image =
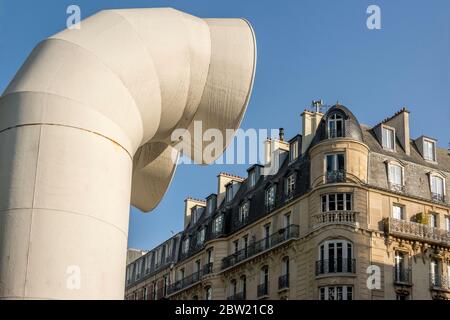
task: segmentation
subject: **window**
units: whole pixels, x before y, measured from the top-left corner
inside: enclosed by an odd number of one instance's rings
[[[352,194],[348,193],[339,193],[337,194],[332,194],[322,195],[322,212],[339,211],[351,211],[352,209]]]
[[[284,257],[282,261],[282,271],[281,275],[284,276],[289,274],[289,257]]]
[[[298,141],[296,140],[290,144],[290,149],[289,158],[290,162],[291,162],[295,161],[298,157]]]
[[[275,201],[276,187],[277,186],[273,185],[266,189],[265,196],[265,201],[266,209],[269,210],[273,209],[274,205],[275,207]]]
[[[201,271],[201,262],[200,260],[196,260],[195,263],[195,265],[194,272],[197,273]]]
[[[431,140],[425,139],[423,141],[423,155],[425,160],[435,162],[436,160],[436,151],[435,142]]]
[[[242,299],[246,300],[246,293],[247,285],[246,276],[244,275],[243,274],[240,278],[241,287]]]
[[[250,188],[254,187],[256,184],[256,174],[255,169],[254,169],[249,172],[249,184]]]
[[[438,226],[438,217],[436,213],[430,213],[429,216],[429,226],[432,228],[437,228]]]
[[[239,250],[239,240],[235,240],[234,242],[233,240],[234,249],[234,253],[237,253]]]
[[[205,300],[212,300],[212,288],[210,287],[206,287],[205,290]]]
[[[148,292],[147,287],[144,287],[143,292],[143,298],[144,300],[148,300]]]
[[[382,129],[382,144],[385,149],[393,151],[395,148],[395,130],[390,128],[384,127]]]
[[[351,286],[329,286],[327,287],[323,287],[319,288],[320,296],[320,300],[352,300],[353,298],[353,287]]]
[[[450,231],[450,216],[446,216],[445,219],[445,229],[446,231]],[[450,272],[449,275],[450,277]]]
[[[226,191],[226,200],[227,202],[231,202],[233,199],[233,185],[231,182],[228,186],[227,184]]]
[[[393,206],[392,217],[395,219],[399,220],[403,220],[405,219],[404,214],[404,208],[403,206],[394,204]]]
[[[214,211],[216,207],[216,198],[214,194],[207,199],[207,206],[208,214],[212,214]]]
[[[269,281],[269,270],[268,266],[264,266],[261,268],[260,277],[260,284],[263,285],[267,285]]]
[[[331,140],[331,138],[335,138],[344,137],[344,120],[342,115],[337,113],[333,113],[335,114],[330,115],[328,119],[328,136]]]
[[[395,164],[389,164],[388,167],[389,169],[388,174],[389,178],[389,182],[391,186],[402,186],[404,185],[403,172],[403,167],[400,166]]]
[[[332,154],[326,156],[326,175],[327,183],[345,182],[345,159],[344,154]]]
[[[247,221],[249,213],[249,208],[250,204],[249,201],[246,201],[242,203],[239,209],[239,221],[240,223],[244,223]]]
[[[291,215],[292,214],[288,213],[284,215],[283,222],[283,226],[284,228],[288,228],[291,224]]]
[[[160,246],[157,250],[157,255],[156,264],[158,265],[162,262],[162,258],[163,248],[161,247]]]
[[[291,198],[293,195],[295,188],[296,179],[296,175],[297,174],[293,173],[286,178],[285,183],[285,195],[289,198]]]
[[[352,243],[345,240],[331,240],[323,243],[319,248],[319,261],[317,265],[317,275],[335,273],[354,273],[353,256],[353,248]]]
[[[406,266],[407,262],[405,253],[400,251],[396,251],[395,253],[394,262],[394,278],[395,282],[405,283],[409,283],[409,279],[406,273]]]
[[[207,252],[207,263],[209,264],[213,263],[214,259],[213,254],[213,249],[211,248],[212,249],[208,249]]]
[[[237,281],[234,279],[233,278],[230,282],[230,296],[235,297],[237,293]]]
[[[213,233],[216,235],[220,234],[223,230],[223,215],[221,214],[214,219],[213,224]]]
[[[264,247],[265,249],[269,248],[270,244],[270,223],[265,225],[264,224],[263,231]]]
[[[183,268],[179,269],[178,276],[178,280],[183,280],[185,277],[185,270],[186,269]]]
[[[198,234],[197,237],[197,245],[200,246],[204,243],[206,230],[204,229],[206,228],[202,228]]]
[[[248,237],[247,235],[243,237],[243,247],[245,255],[245,257],[247,257],[248,241]]]
[[[189,238],[187,238],[183,240],[182,249],[182,253],[185,254],[189,251]]]
[[[443,178],[435,175],[431,175],[430,178],[431,190],[432,198],[435,202],[436,201],[442,202],[444,199],[444,187],[445,183]]]
[[[439,261],[436,259],[432,259],[430,263],[430,272],[431,284],[434,286],[439,286],[440,278],[439,265]]]

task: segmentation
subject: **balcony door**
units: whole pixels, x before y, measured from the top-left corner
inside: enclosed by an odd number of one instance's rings
[[[397,251],[395,254],[395,280],[398,282],[402,282],[406,281],[405,277],[404,276],[404,272],[406,269],[406,263],[405,254],[402,252]]]
[[[343,153],[338,153],[340,154],[331,154],[326,156],[326,178],[328,183],[340,182],[344,180],[345,168],[345,157]]]
[[[320,268],[321,273],[331,273],[352,272],[352,267],[353,249],[352,244],[347,241],[343,240],[333,240],[323,243],[320,247],[319,254],[321,267]]]

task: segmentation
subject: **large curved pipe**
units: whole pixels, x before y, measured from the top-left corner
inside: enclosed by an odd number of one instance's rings
[[[239,19],[202,19],[171,9],[105,10],[83,21],[81,30],[66,30],[42,42],[36,47],[0,99],[0,298],[51,299],[123,299],[124,278],[130,202],[144,211],[149,211],[157,205],[170,183],[176,166],[172,159],[175,142],[170,139],[173,130],[183,128],[192,131],[194,121],[202,121],[203,130],[217,128],[225,134],[225,129],[237,129],[245,111],[253,83],[256,59],[256,46],[253,31],[246,21]],[[193,152],[202,150],[203,142],[197,142],[187,154],[192,157]]]

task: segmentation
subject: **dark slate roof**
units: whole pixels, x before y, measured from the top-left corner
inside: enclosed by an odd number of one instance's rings
[[[408,156],[398,141],[396,141],[396,151],[394,152],[388,151],[384,149],[378,140],[372,128],[361,126],[361,129],[363,133],[364,141],[367,144],[371,151],[377,153],[396,158],[396,159],[410,162],[432,168],[436,170],[450,172],[450,152],[449,150],[437,147],[436,149],[437,159],[437,164],[429,162],[424,160],[414,141],[411,139],[410,146],[410,155]]]
[[[309,148],[311,148],[317,144],[323,141],[328,139],[327,126],[327,120],[329,116],[337,112],[344,114],[344,123],[345,137],[353,139],[359,141],[364,142],[363,134],[359,122],[352,112],[349,109],[342,105],[333,105],[327,112],[323,117],[318,127],[314,138]]]

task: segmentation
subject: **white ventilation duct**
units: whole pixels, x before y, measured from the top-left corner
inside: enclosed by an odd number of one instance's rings
[[[171,160],[175,142],[171,142],[172,131],[185,127],[192,132],[194,121],[202,121],[203,131],[215,127],[225,133],[225,129],[237,129],[244,114],[251,91],[256,63],[256,46],[253,31],[248,23],[241,19],[202,19],[171,9],[159,9],[136,9],[103,11],[83,21],[80,30],[66,30],[42,42],[37,46],[0,99],[0,298],[75,299],[122,299],[124,294],[125,265],[130,202],[144,211],[150,211],[158,204],[170,183],[176,164]],[[201,151],[204,145],[198,140],[192,149]]]

